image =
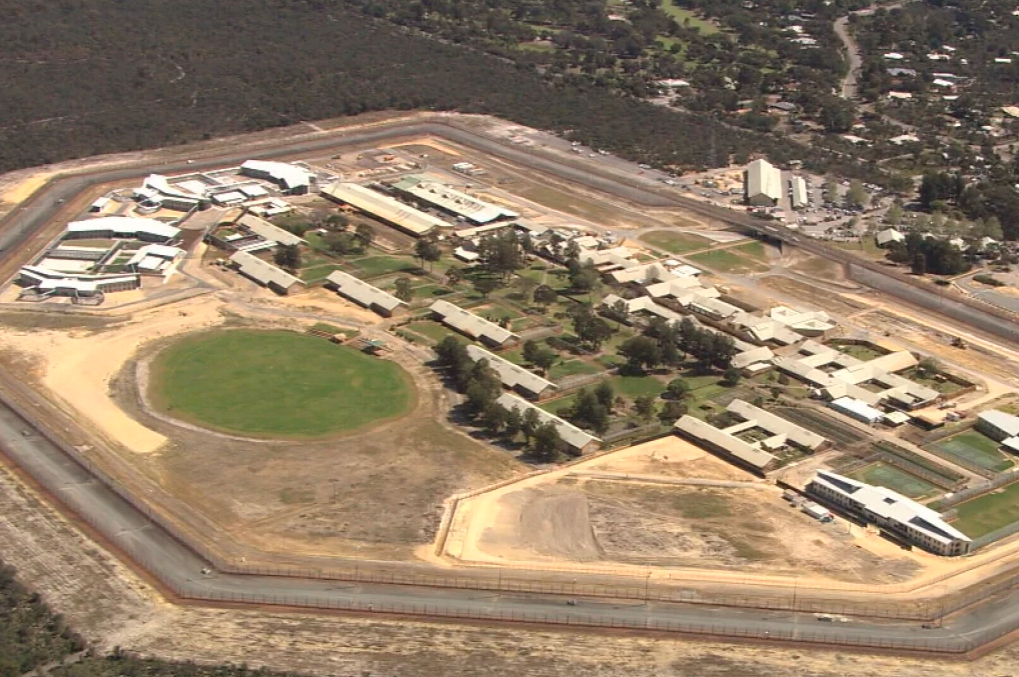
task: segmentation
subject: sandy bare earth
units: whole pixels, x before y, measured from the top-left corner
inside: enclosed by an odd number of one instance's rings
[[[557,677],[588,675],[599,677],[757,677],[769,675],[795,675],[799,677],[980,677],[1014,675],[1019,668],[1019,649],[1010,647],[969,664],[764,646],[760,647],[654,637],[551,631],[513,627],[426,623],[413,620],[284,613],[271,610],[212,609],[168,604],[141,579],[86,538],[0,466],[0,557],[19,569],[19,578],[42,593],[48,603],[102,652],[117,646],[129,651],[162,658],[216,663],[231,662],[318,675],[406,677],[519,675]]]

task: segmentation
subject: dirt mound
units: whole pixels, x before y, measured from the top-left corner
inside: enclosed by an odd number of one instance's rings
[[[480,544],[481,548],[493,554],[515,552],[518,557],[520,551],[542,558],[562,558],[577,562],[598,560],[602,557],[592,531],[587,498],[583,493],[567,488],[549,487],[522,491],[508,495],[499,502],[500,512],[498,522],[483,534]]]

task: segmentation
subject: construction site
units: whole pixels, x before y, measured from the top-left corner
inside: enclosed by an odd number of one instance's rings
[[[879,272],[762,222],[687,202],[672,188],[621,159],[579,158],[561,138],[480,116],[391,119],[287,140],[259,134],[234,147],[209,144],[171,162],[105,159],[3,184],[7,228],[0,237],[0,434],[8,508],[39,510],[22,479],[125,559],[102,561],[127,581],[133,569],[160,582],[162,593],[197,606],[151,612],[155,628],[187,615],[195,629],[221,614],[201,605],[231,604],[395,614],[435,620],[615,628],[809,646],[973,658],[1001,645],[1019,624],[1003,607],[1019,577],[1019,353],[1016,318]],[[530,435],[500,424],[496,433],[466,413],[470,397],[452,381],[438,354],[452,338],[497,381],[499,407],[557,431],[554,457],[538,457]],[[94,641],[183,657],[182,636],[122,635],[97,619]],[[493,237],[522,244],[521,264],[486,287]],[[687,336],[678,357],[641,363],[630,356],[642,339],[663,349]],[[604,421],[592,425],[577,404],[600,389],[611,394]],[[574,316],[579,305],[608,328],[602,341],[587,342]],[[725,360],[698,355],[697,341],[727,345]],[[85,619],[73,598],[55,605],[70,619]],[[18,527],[12,518],[0,526],[16,544]],[[531,354],[553,353],[543,368]]]

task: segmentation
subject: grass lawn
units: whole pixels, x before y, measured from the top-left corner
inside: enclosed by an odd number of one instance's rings
[[[702,266],[724,273],[736,273],[763,272],[769,269],[766,265],[734,253],[728,249],[719,249],[691,255],[687,258]]]
[[[863,361],[869,361],[881,356],[885,353],[870,346],[857,344],[842,344],[837,342],[833,342],[832,347],[844,353]]]
[[[652,376],[616,376],[609,381],[617,395],[621,395],[630,398],[634,398],[643,395],[649,395],[656,396],[664,392],[666,383]]]
[[[390,273],[408,270],[413,270],[417,268],[416,263],[409,259],[386,256],[370,256],[350,261],[360,270],[361,277],[370,278]]]
[[[971,429],[934,443],[930,447],[952,457],[961,458],[979,466],[995,472],[1001,472],[1013,466],[1013,462],[1006,457],[999,449],[999,444],[990,438],[975,430]]]
[[[460,336],[458,333],[433,320],[422,320],[415,322],[409,323],[405,328],[413,332],[438,343],[448,335],[452,334],[456,336]]]
[[[157,407],[177,418],[216,429],[251,435],[308,438],[355,429],[374,421],[396,417],[408,412],[414,404],[413,386],[407,374],[395,363],[371,357],[351,348],[336,345],[317,337],[285,331],[228,330],[206,332],[177,342],[159,354],[153,363],[150,393]]]
[[[639,239],[653,246],[672,253],[680,254],[701,249],[705,249],[713,245],[713,242],[700,236],[686,233],[663,230],[649,232],[643,235]]]
[[[679,7],[674,4],[674,0],[664,0],[661,6],[663,12],[674,19],[682,26],[688,26],[692,28],[696,28],[702,35],[708,35],[719,33],[720,29],[716,24],[696,16],[692,11]]]
[[[558,362],[551,367],[549,371],[549,378],[554,381],[569,376],[581,374],[591,374],[598,373],[602,370],[587,362],[576,359],[571,359],[564,361]]]
[[[767,262],[767,253],[763,244],[758,241],[753,241],[732,248],[729,250],[744,256],[746,256],[762,262]]]
[[[959,518],[951,524],[953,526],[972,538],[976,538],[1019,520],[1019,483],[1013,483],[1000,490],[978,497],[955,506]]]
[[[849,477],[872,485],[883,486],[910,498],[918,498],[930,496],[938,491],[937,487],[916,476],[906,472],[894,466],[879,461],[850,473]]]
[[[302,269],[299,275],[300,279],[305,282],[313,282],[326,279],[328,275],[337,270],[342,270],[343,266],[334,264],[324,264]]]

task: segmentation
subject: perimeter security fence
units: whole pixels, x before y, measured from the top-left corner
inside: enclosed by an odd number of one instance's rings
[[[808,594],[808,587],[783,594],[718,594],[654,583],[651,576],[609,575],[602,570],[591,576],[551,570],[498,570],[481,567],[461,573],[405,571],[368,562],[327,569],[256,566],[229,562],[127,491],[74,447],[63,441],[31,411],[6,392],[0,390],[0,402],[41,435],[78,475],[73,481],[76,488],[94,482],[134,509],[133,527],[113,526],[80,491],[67,491],[67,482],[58,482],[31,463],[18,463],[67,507],[181,598],[220,603],[270,604],[303,608],[410,615],[448,619],[465,619],[587,627],[635,629],[734,638],[787,641],[838,646],[954,654],[966,653],[1019,627],[1019,619],[1005,627],[997,626],[961,637],[954,635],[893,638],[884,633],[868,634],[853,631],[853,623],[835,624],[822,630],[799,627],[789,630],[767,631],[753,624],[680,622],[650,617],[635,619],[570,610],[560,612],[457,608],[449,604],[375,604],[331,599],[314,591],[276,594],[260,593],[253,579],[250,588],[226,591],[211,588],[197,567],[184,571],[136,535],[157,528],[222,574],[439,588],[494,591],[498,592],[679,603],[715,607],[735,607],[935,623],[948,614],[1019,587],[1019,573],[948,599],[895,603],[867,602]],[[556,581],[564,573],[577,578]]]

